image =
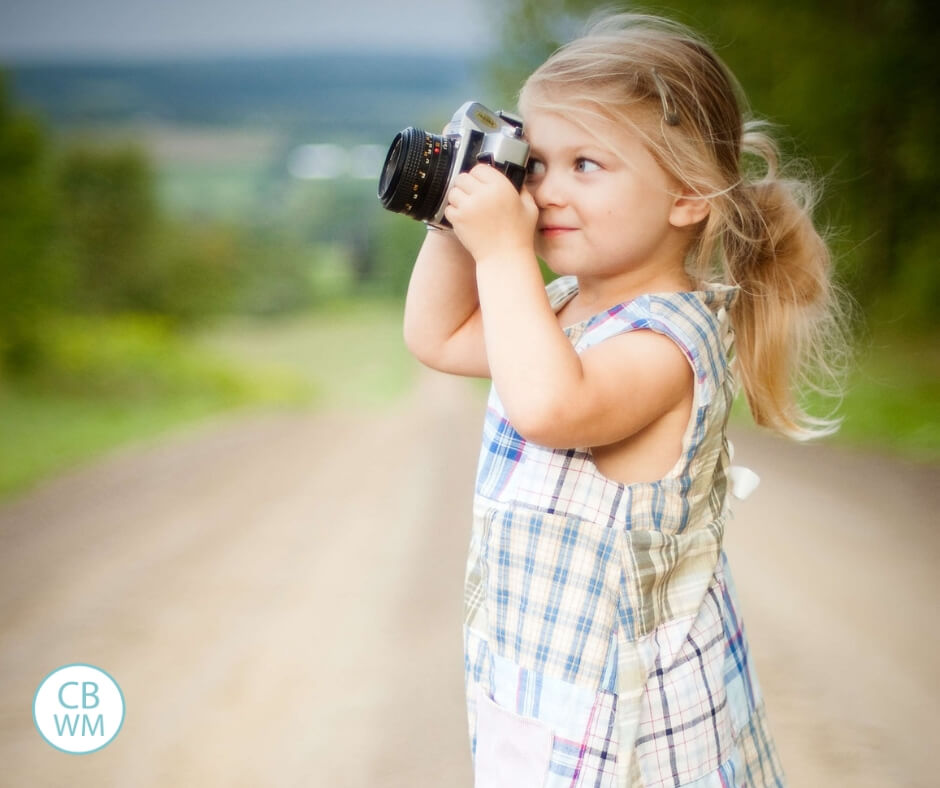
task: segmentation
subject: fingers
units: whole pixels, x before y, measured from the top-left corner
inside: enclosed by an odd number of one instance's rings
[[[484,182],[488,179],[490,174],[497,172],[494,167],[486,163],[481,162],[473,166],[468,172],[468,174]]]
[[[464,194],[471,194],[484,182],[479,178],[474,175],[469,172],[460,173],[455,179],[450,193],[458,191]]]
[[[456,207],[463,199],[477,192],[481,186],[489,185],[493,182],[485,171],[489,171],[497,175],[501,175],[486,164],[478,164],[469,171],[462,172],[456,177],[448,195],[448,202]]]
[[[500,183],[505,177],[501,171],[488,164],[482,163],[478,163],[468,171],[461,172],[455,180],[454,185],[460,185],[466,191],[471,191],[474,186],[478,184],[484,184],[488,185]]]
[[[457,175],[447,195],[448,206],[445,210],[445,217],[452,221],[453,216],[446,213],[449,208],[459,212],[463,206],[470,210],[474,204],[481,200],[487,203],[499,199],[508,199],[510,193],[515,197],[518,193],[504,174],[488,164],[481,163],[474,166],[471,170],[463,172]]]
[[[467,174],[482,183],[500,183],[505,176],[500,170],[490,164],[482,163],[477,163]]]
[[[467,196],[473,193],[477,181],[467,172],[463,172],[456,177],[448,194],[448,201],[454,203],[455,197],[458,201],[463,197]]]

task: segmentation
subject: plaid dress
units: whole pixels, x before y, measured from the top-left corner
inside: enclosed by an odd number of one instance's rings
[[[466,576],[464,642],[468,718],[477,788],[688,786],[698,788],[783,786],[783,774],[767,727],[761,693],[755,679],[722,544],[727,508],[729,448],[725,431],[734,385],[727,363],[732,341],[727,312],[738,291],[719,285],[702,291],[644,295],[565,330],[578,353],[627,330],[649,329],[670,337],[685,353],[694,371],[694,402],[679,461],[659,482],[620,484],[600,474],[588,448],[554,450],[528,442],[513,429],[494,390],[489,399],[474,499],[474,518]],[[576,293],[576,279],[564,276],[547,287],[555,311]]]

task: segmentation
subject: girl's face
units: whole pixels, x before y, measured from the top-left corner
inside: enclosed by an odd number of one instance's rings
[[[604,277],[646,268],[651,276],[681,269],[688,236],[674,224],[678,185],[661,167],[634,134],[610,121],[591,121],[596,135],[555,113],[535,111],[525,116],[526,137],[532,147],[526,184],[539,209],[534,250],[556,273]],[[616,147],[621,155],[615,155],[600,137]]]

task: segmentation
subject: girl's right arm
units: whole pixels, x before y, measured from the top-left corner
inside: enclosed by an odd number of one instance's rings
[[[452,231],[429,231],[416,260],[406,298],[404,322],[404,340],[411,353],[424,364],[437,370],[454,374],[489,378],[490,373],[485,350],[483,328],[478,296],[474,261]]]

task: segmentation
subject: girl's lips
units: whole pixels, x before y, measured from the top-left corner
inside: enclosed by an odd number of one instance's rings
[[[546,226],[539,229],[540,234],[544,237],[555,237],[570,232],[574,231],[575,228],[556,226]]]

